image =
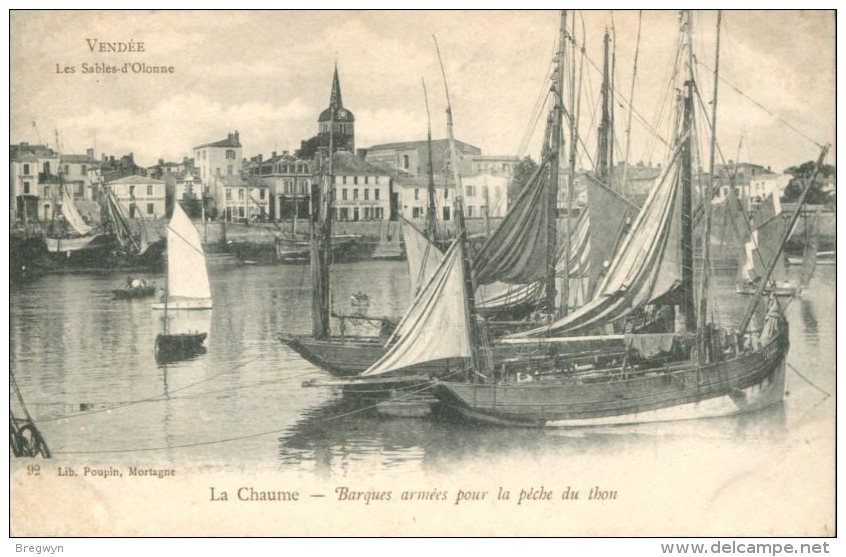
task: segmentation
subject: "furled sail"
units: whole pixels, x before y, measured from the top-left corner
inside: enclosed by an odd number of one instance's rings
[[[681,246],[680,235],[681,201],[678,168],[676,164],[683,141],[679,141],[657,185],[650,194],[623,241],[607,273],[599,283],[595,296],[587,303],[565,317],[549,325],[513,335],[511,337],[542,336],[566,333],[603,325],[624,317],[634,310],[649,304],[674,290],[681,281]]]
[[[205,300],[211,300],[211,295],[204,253],[198,231],[181,208],[179,203],[175,203],[172,217],[168,225],[167,238],[168,286],[168,301],[175,298]]]
[[[440,250],[431,242],[411,223],[405,219],[401,218],[402,233],[405,244],[406,254],[409,271],[410,289],[409,291],[412,303],[422,287],[426,285],[431,277],[435,274],[444,257]]]
[[[527,183],[498,228],[488,239],[477,255],[474,262],[476,284],[488,284],[497,281],[513,284],[527,284],[543,279],[546,273],[548,212],[546,208],[549,159],[544,159]]]
[[[460,239],[453,242],[437,271],[420,292],[412,305],[401,320],[388,343],[393,343],[385,355],[362,374],[366,376],[383,374],[424,362],[450,358],[471,358],[471,344],[468,326],[469,319],[464,292],[463,249]]]
[[[65,187],[62,187],[62,213],[69,226],[78,234],[83,236],[88,234],[95,228],[86,224],[75,205],[72,198]]]

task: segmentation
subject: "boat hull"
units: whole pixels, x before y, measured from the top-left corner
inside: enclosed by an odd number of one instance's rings
[[[279,339],[306,360],[336,377],[342,378],[355,376],[365,371],[380,359],[387,351],[383,340],[377,337],[360,337],[332,338],[327,340],[281,335]],[[498,369],[523,364],[530,360],[542,360],[552,362],[557,355],[578,353],[585,354],[587,359],[620,353],[626,349],[622,336],[596,337],[577,339],[527,339],[493,342],[491,356]],[[428,374],[444,377],[466,366],[462,358],[424,363],[400,370],[395,375],[411,375]]]
[[[661,370],[631,378],[590,383],[571,378],[554,383],[542,381],[519,383],[482,384],[437,382],[433,394],[449,409],[470,420],[494,425],[536,427],[568,427],[601,426],[694,419],[732,415],[756,410],[783,400],[785,383],[785,363],[787,344],[786,336],[774,341],[761,350],[726,361],[699,367],[693,364]]]
[[[796,287],[792,285],[779,285],[773,290],[772,288],[768,287],[763,290],[763,295],[769,295],[773,293],[778,297],[791,297],[796,295],[797,291]],[[738,284],[736,288],[736,293],[743,295],[757,295],[757,287],[752,285]]]
[[[207,337],[207,333],[194,333],[190,334],[158,334],[155,341],[155,352],[157,361],[162,362],[176,361],[204,353],[206,350],[203,344]]]
[[[116,289],[112,290],[113,297],[116,299],[134,299],[150,297],[155,294],[156,286],[154,285],[144,287],[132,288]]]

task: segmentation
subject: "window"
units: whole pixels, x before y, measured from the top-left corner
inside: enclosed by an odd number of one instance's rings
[[[30,182],[26,181],[23,184],[23,193],[25,194],[29,194],[30,192]],[[49,186],[45,188],[45,196],[49,196]]]
[[[382,207],[378,207],[374,208],[374,218],[378,219],[380,220],[384,218],[384,212]]]
[[[23,167],[23,175],[29,175],[30,169],[29,164],[24,164]]]
[[[129,218],[135,218],[136,209],[136,205],[134,203],[129,206]]]
[[[369,188],[365,188],[364,191],[364,200],[369,200]]]
[[[225,154],[225,158],[228,159],[234,160],[236,158],[234,149],[227,149]]]
[[[359,208],[357,207],[356,206],[353,210],[353,221],[358,221],[359,219]]]
[[[475,193],[474,186],[470,185],[466,185],[468,186],[465,186],[465,193],[467,197],[475,197]]]
[[[407,155],[403,155],[403,167],[404,169],[408,169],[409,167],[409,156]]]
[[[239,188],[238,191],[238,198],[241,202],[242,201],[245,199],[245,192],[244,188]]]
[[[266,196],[266,190],[262,188],[259,191],[259,196],[260,200],[265,200]]]
[[[353,200],[358,200],[359,198],[359,190],[356,188],[354,188],[353,191]],[[358,220],[357,218],[356,220]]]
[[[378,176],[376,176],[375,179],[375,183],[378,184],[380,183],[380,180]]]
[[[365,207],[364,210],[364,219],[366,220],[370,220],[371,216],[370,209],[370,207]]]
[[[135,185],[130,185],[129,188],[129,196],[132,198],[136,197],[135,196]]]
[[[342,200],[346,201],[348,198],[348,192],[347,188],[343,188],[341,191],[342,195]]]
[[[445,200],[449,198],[449,190],[448,188],[444,188],[444,196],[443,196]]]
[[[153,197],[153,185],[148,185],[147,188],[147,196],[151,197],[152,195]]]
[[[353,178],[353,184],[358,184],[358,178],[359,177],[355,176]]]
[[[346,221],[349,220],[349,209],[345,207],[340,209],[340,220]]]
[[[420,189],[416,188],[414,190],[414,199],[415,201],[419,200],[419,190]]]
[[[86,175],[87,173],[87,166],[85,165],[81,165],[81,173],[82,175]]]
[[[345,184],[347,183],[347,178],[348,177],[344,176],[342,178],[342,183]]]
[[[70,172],[69,171],[70,169],[68,164],[66,164],[64,165],[64,169],[63,171],[65,175],[69,175]]]
[[[364,176],[364,184],[368,184],[369,182],[369,178],[368,176]]]
[[[43,164],[43,171],[44,173],[49,175],[50,173],[50,163],[49,161],[45,161]]]
[[[84,195],[84,184],[80,182],[80,183],[75,184],[74,189],[74,196],[77,197],[83,197]]]
[[[473,217],[474,215],[474,207],[472,206],[468,206],[467,209],[467,216],[469,217]]]
[[[380,188],[374,188],[374,198],[375,200],[379,200],[380,198]]]
[[[412,210],[412,217],[413,219],[417,219],[421,218],[421,208],[419,207],[413,207]]]
[[[154,215],[154,204],[152,203],[147,203],[147,215]]]
[[[444,207],[443,208],[443,218],[442,220],[446,221],[450,220],[450,207],[446,206]]]
[[[238,209],[238,215],[240,218],[244,218],[245,216],[245,209],[243,206],[239,206]]]

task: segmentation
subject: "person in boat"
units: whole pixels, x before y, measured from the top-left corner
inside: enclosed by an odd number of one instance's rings
[[[125,289],[129,290],[130,289],[133,287],[133,279],[131,276],[127,276],[126,279],[125,285]]]

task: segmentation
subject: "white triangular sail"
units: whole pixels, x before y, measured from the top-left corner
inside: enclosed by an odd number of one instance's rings
[[[212,307],[211,295],[204,253],[198,231],[177,202],[167,229],[167,303],[169,309],[203,309]],[[164,304],[153,304],[158,308]]]
[[[62,187],[62,213],[69,226],[80,235],[84,236],[90,233],[95,228],[86,224],[86,223],[78,211],[72,198],[65,187]]]
[[[402,217],[401,221],[402,233],[405,245],[409,274],[410,288],[409,292],[412,303],[420,290],[436,272],[444,258],[440,250],[421,233],[413,224]]]
[[[361,375],[367,376],[378,375],[402,369],[420,363],[450,358],[471,358],[471,344],[468,326],[469,319],[464,292],[463,249],[460,241],[456,240],[447,252],[437,271],[421,291],[397,327],[388,343],[393,343],[386,354]]]

